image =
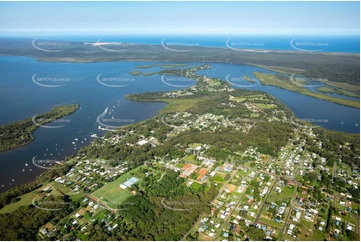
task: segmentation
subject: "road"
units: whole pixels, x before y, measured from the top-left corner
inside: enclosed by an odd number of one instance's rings
[[[278,181],[278,179],[280,178],[276,177],[274,182],[272,186],[267,194],[267,195],[264,200],[261,207],[260,208],[260,209],[254,221],[256,221],[253,223],[256,223],[259,218],[260,215],[264,207],[266,201],[267,201],[275,186]]]

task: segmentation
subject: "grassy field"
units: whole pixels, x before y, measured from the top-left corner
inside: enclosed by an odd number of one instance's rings
[[[269,109],[274,108],[274,105],[273,104],[269,104],[255,103],[256,106],[261,109]]]
[[[200,233],[199,236],[198,240],[201,241],[211,241],[214,239],[202,233]]]
[[[166,99],[162,100],[159,100],[168,103],[168,105],[163,109],[159,111],[160,114],[164,114],[170,112],[172,113],[177,112],[183,112],[195,105],[197,102],[203,100],[201,99]]]
[[[296,187],[292,188],[292,189],[288,187],[284,186],[286,187],[281,187],[282,191],[282,192],[278,194],[276,191],[277,190],[273,190],[268,200],[270,202],[274,202],[278,200],[288,199],[286,198],[292,199],[293,196],[296,189]]]
[[[197,191],[202,185],[196,182],[193,182],[191,186],[190,187],[192,190]]]
[[[267,211],[265,210],[263,210],[261,215],[258,220],[259,222],[270,225],[270,226],[275,227],[279,229],[281,229],[284,225],[284,223],[278,223],[273,220],[269,219],[268,214],[267,216]]]
[[[33,199],[35,198],[37,199],[40,197],[33,192],[31,192],[24,195],[20,196],[21,200],[17,202],[13,203],[11,203],[5,206],[1,209],[0,210],[0,214],[13,212],[14,211],[21,206],[26,206],[31,204]]]
[[[37,191],[40,191],[50,186],[52,191],[51,194],[55,195],[53,196],[58,196],[62,195],[57,189],[66,194],[69,194],[71,191],[71,189],[60,184],[54,181],[51,182],[32,192],[20,196],[20,201],[13,203],[11,203],[0,209],[0,214],[3,213],[7,213],[15,211],[18,207],[22,206],[26,206],[31,204],[33,199],[36,198],[36,200],[40,198],[37,194]]]
[[[268,66],[256,65],[258,66],[272,71],[284,74],[290,74],[301,75],[307,70],[302,69],[290,68],[286,67],[272,66]]]
[[[324,241],[324,240],[326,237],[322,232],[318,231],[318,229],[316,229],[313,236],[313,241]]]
[[[326,95],[313,92],[306,88],[298,85],[290,81],[286,81],[278,79],[275,75],[256,72],[253,73],[260,82],[265,85],[275,86],[284,89],[296,92],[302,94],[317,98],[336,103],[347,106],[355,107],[356,108],[360,108],[360,105],[359,101],[337,98]]]
[[[224,182],[225,181],[224,177],[220,174],[217,173],[214,177],[210,178],[211,181]]]
[[[301,222],[302,229],[301,227],[300,231],[301,229],[301,233],[299,237],[298,236],[299,240],[304,241],[309,241],[311,239],[312,231],[314,226],[312,222],[308,222],[308,221],[302,219]]]
[[[360,97],[360,96],[359,92],[356,92],[339,88],[335,88],[330,86],[322,86],[317,89],[319,92],[328,93],[334,93],[338,94],[343,95],[354,97]]]
[[[137,173],[136,172],[141,166],[138,167],[124,174],[114,181],[107,184],[99,189],[93,193],[91,194],[102,201],[108,206],[112,208],[116,208],[117,205],[120,204],[125,201],[128,197],[132,196],[132,193],[127,189],[123,189],[118,186],[134,176],[129,173],[133,172]],[[100,197],[102,197],[105,199],[100,199]],[[140,182],[139,180],[138,183]]]
[[[190,155],[186,156],[182,159],[185,161],[189,163],[191,163],[195,161],[195,154]]]
[[[57,182],[53,181],[48,184],[42,187],[41,189],[44,189],[49,186],[53,188],[53,192],[59,192],[56,190],[59,190],[64,193],[67,194],[69,194],[71,192],[71,188],[67,187],[66,187],[63,185]],[[61,195],[60,192],[59,195]]]
[[[200,143],[192,143],[194,144],[190,144],[189,147],[194,149],[201,145]]]
[[[329,81],[324,82],[328,85],[335,87],[336,87],[347,90],[354,92],[359,92],[360,90],[360,86],[358,85],[352,85],[347,83],[337,82]]]

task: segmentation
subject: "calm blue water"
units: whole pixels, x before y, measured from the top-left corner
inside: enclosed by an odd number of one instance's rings
[[[0,125],[6,124],[48,111],[57,105],[75,103],[80,103],[81,108],[73,114],[49,125],[53,126],[64,125],[60,128],[45,128],[41,127],[34,132],[35,140],[28,145],[0,154],[0,193],[12,187],[32,181],[38,175],[45,170],[32,165],[32,160],[35,155],[37,159],[62,160],[65,156],[74,155],[81,148],[93,140],[90,136],[94,133],[101,137],[106,132],[98,129],[99,124],[96,119],[108,108],[101,120],[105,119],[103,125],[119,126],[143,120],[154,116],[166,105],[162,103],[135,102],[125,99],[125,94],[158,91],[166,91],[182,89],[178,86],[192,86],[195,82],[186,79],[155,75],[146,77],[142,76],[131,76],[129,72],[135,70],[134,66],[149,65],[156,63],[131,62],[101,63],[54,63],[38,62],[34,59],[26,57],[0,57]],[[304,118],[327,119],[327,122],[322,123],[323,127],[353,133],[359,133],[359,128],[354,125],[359,123],[359,110],[331,103],[274,87],[258,85],[250,89],[265,91],[275,96],[293,111],[297,117]],[[223,79],[229,79],[246,76],[254,77],[251,73],[255,71],[272,72],[257,67],[231,64],[217,64],[211,63],[211,70],[202,71],[198,73]],[[154,67],[150,69],[140,69],[144,72],[153,72],[162,68]],[[241,84],[249,85],[249,81]],[[113,117],[118,122],[112,122]]]
[[[85,64],[53,63],[38,62],[34,59],[25,57],[0,57],[0,126],[9,123],[46,112],[56,106],[63,104],[80,103],[81,108],[71,115],[49,125],[54,126],[65,125],[60,128],[39,128],[34,132],[35,140],[28,145],[9,151],[0,154],[0,192],[14,186],[33,181],[35,176],[46,170],[37,167],[32,164],[32,158],[37,155],[36,159],[62,160],[67,156],[76,154],[79,149],[88,144],[94,139],[90,137],[93,133],[102,136],[106,132],[98,129],[99,124],[96,118],[108,108],[106,115],[99,120],[104,124],[111,126],[119,126],[144,120],[155,116],[159,110],[165,107],[166,103],[141,102],[126,100],[125,95],[131,93],[136,93],[177,90],[182,88],[165,85],[161,80],[161,76],[156,75],[147,77],[139,76],[132,76],[128,73],[134,70],[134,66],[143,65],[150,65],[155,63],[130,62],[122,63],[89,63]],[[35,74],[34,80],[43,85],[64,85],[60,87],[44,87],[32,82]],[[145,72],[160,71],[160,66],[149,69],[141,69]],[[46,78],[56,81],[40,81]],[[194,80],[186,84],[195,84]],[[128,85],[124,87],[111,87],[124,85]],[[112,123],[112,118],[118,121]],[[99,79],[103,84],[99,83]]]
[[[62,36],[61,40],[68,41],[97,42],[100,38],[100,42],[116,42],[159,45],[163,42],[166,46],[177,48],[177,45],[181,45],[190,47],[194,46],[234,48],[247,49],[276,50],[299,51],[306,51],[337,52],[360,53],[360,36],[291,36],[251,35],[144,35],[132,35],[102,36],[98,35],[96,36]],[[28,38],[36,38],[50,40],[59,40],[59,37],[49,36],[25,36]]]

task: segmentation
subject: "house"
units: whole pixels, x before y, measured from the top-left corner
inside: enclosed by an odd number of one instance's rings
[[[40,232],[42,235],[46,235],[48,232],[46,228],[44,228],[40,230]]]

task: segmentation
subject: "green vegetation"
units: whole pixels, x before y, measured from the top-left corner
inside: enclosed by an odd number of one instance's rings
[[[140,75],[143,73],[140,71],[131,71],[130,74],[134,76]]]
[[[328,86],[322,86],[317,89],[319,92],[328,93],[335,93],[340,95],[344,95],[354,97],[360,97],[360,93],[358,92],[351,91],[339,88],[336,88]]]
[[[181,64],[174,63],[170,64],[159,64],[144,66],[135,66],[135,68],[142,69],[148,69],[154,67],[158,67],[158,66],[164,69],[172,69],[178,67],[188,66],[188,64]]]
[[[131,173],[136,172],[140,167],[137,168],[132,170],[124,174],[117,179],[113,181],[108,183],[93,193],[92,195],[99,199],[100,202],[103,202],[108,206],[112,208],[116,208],[117,205],[122,203],[123,202],[133,194],[127,189],[123,189],[119,187],[119,186],[133,176]],[[100,198],[102,197],[103,199]]]
[[[246,75],[242,77],[244,78],[244,79],[250,82],[256,83],[255,82],[257,81],[251,78],[247,75]]]
[[[42,114],[9,124],[1,126],[0,129],[0,152],[2,152],[22,146],[27,144],[31,142],[35,137],[31,134],[40,126],[55,121],[60,118],[67,116],[75,112],[80,106],[79,104],[72,104],[65,106],[59,106],[54,108],[46,113]]]
[[[360,107],[360,103],[361,102],[352,100],[337,98],[330,96],[313,92],[310,90],[301,86],[297,85],[289,80],[289,78],[285,76],[276,75],[272,74],[258,73],[253,73],[260,82],[265,85],[275,86],[281,88],[299,93],[328,101],[344,105],[353,107],[358,108]]]

